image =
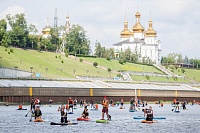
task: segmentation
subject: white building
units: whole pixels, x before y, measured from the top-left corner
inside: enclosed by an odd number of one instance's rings
[[[139,12],[138,11],[135,15],[136,21],[135,25],[132,26],[131,30],[128,29],[128,21],[125,20],[124,23],[124,28],[121,32],[120,35],[121,41],[115,44],[113,44],[114,46],[115,59],[120,57],[120,52],[124,52],[126,49],[130,49],[133,54],[137,54],[139,58],[140,63],[141,62],[145,61],[154,63],[155,64],[159,64],[160,62],[160,54],[161,50],[160,45],[161,45],[159,40],[156,39],[157,35],[156,31],[153,29],[152,25],[152,21],[150,18],[149,22],[149,26],[147,30],[145,30],[143,26],[140,23],[140,16],[141,16]]]

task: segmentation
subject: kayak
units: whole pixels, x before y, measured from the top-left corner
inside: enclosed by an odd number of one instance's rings
[[[77,118],[78,121],[89,121],[91,119],[87,118]]]
[[[19,109],[19,108],[16,110],[28,110],[26,109]]]
[[[38,118],[33,121],[35,122],[44,122],[43,119],[39,118]]]
[[[138,110],[129,110],[129,112],[136,112]]]
[[[157,123],[157,121],[150,121],[142,120],[142,123]]]
[[[179,111],[174,111],[175,113],[179,113],[181,111],[177,110]]]
[[[98,119],[100,120],[96,120],[96,123],[108,123],[110,121],[103,119]]]
[[[51,122],[50,125],[77,125],[79,123],[59,123]]]
[[[147,119],[145,117],[139,116],[134,116],[133,119]],[[152,119],[167,119],[164,117],[155,117]]]
[[[73,112],[69,112],[66,114],[75,114]]]

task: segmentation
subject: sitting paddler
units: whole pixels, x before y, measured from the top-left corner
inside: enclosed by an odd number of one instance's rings
[[[68,123],[69,121],[67,119],[67,113],[65,112],[65,108],[63,107],[61,107],[61,112],[60,110],[61,114],[61,123]]]
[[[34,110],[35,118],[36,119],[41,119],[42,113],[40,109],[40,107],[41,106],[37,105],[35,111]]]
[[[22,110],[22,104],[19,104],[18,110]]]
[[[144,118],[146,115],[146,121],[153,121],[153,111],[151,105],[148,110],[147,108],[143,109],[142,110],[144,113]]]
[[[82,114],[81,118],[88,118],[89,114],[89,113],[86,105]]]

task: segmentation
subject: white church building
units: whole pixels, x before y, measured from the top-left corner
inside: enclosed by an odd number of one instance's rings
[[[138,12],[135,14],[136,22],[132,27],[130,31],[128,28],[128,21],[125,20],[124,23],[124,28],[121,32],[120,35],[121,41],[112,45],[114,45],[114,51],[115,57],[116,59],[120,58],[120,53],[125,51],[126,49],[130,49],[133,54],[137,54],[139,59],[139,62],[151,62],[154,64],[160,64],[160,57],[161,47],[160,40],[158,40],[156,39],[157,35],[157,33],[153,28],[151,18],[149,21],[149,26],[147,30],[145,30],[143,26],[140,23],[140,16],[141,16],[139,12]]]

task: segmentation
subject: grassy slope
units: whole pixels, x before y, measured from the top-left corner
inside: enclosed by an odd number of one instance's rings
[[[162,72],[158,70],[151,66],[136,64],[130,63],[126,63],[123,65],[119,64],[119,61],[117,60],[113,60],[109,61],[104,58],[88,58],[84,57],[86,58],[81,57],[82,59],[87,61],[90,62],[98,62],[99,65],[104,66],[108,68],[112,68],[110,69],[115,71],[122,70],[132,71],[141,72],[147,72],[158,73],[163,74]]]
[[[30,67],[33,67],[33,72],[36,73],[41,73],[43,77],[46,77],[46,72],[45,68],[48,68],[47,73],[47,77],[54,77],[61,78],[65,77],[65,78],[69,77],[70,78],[76,76],[74,75],[90,76],[98,76],[109,77],[109,75],[108,71],[93,67],[92,65],[85,64],[81,62],[78,60],[67,58],[65,56],[50,52],[40,52],[32,50],[25,50],[13,48],[11,49],[14,49],[14,53],[8,54],[8,52],[6,52],[4,47],[0,47],[0,57],[2,57],[2,61],[0,60],[1,65],[4,66],[8,67],[13,68],[18,65],[18,69],[25,70],[31,72]],[[112,73],[111,74],[112,77],[116,76],[116,74]],[[63,59],[64,63],[60,63]],[[55,58],[56,54],[58,58]],[[74,74],[74,70],[76,70],[75,74]],[[99,71],[99,75],[98,73],[97,71]],[[59,57],[60,55],[61,59]],[[9,47],[8,50],[10,49]]]

